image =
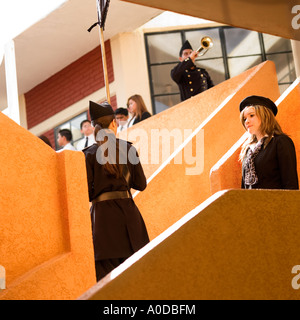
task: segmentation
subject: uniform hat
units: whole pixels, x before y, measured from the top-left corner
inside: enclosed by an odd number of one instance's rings
[[[114,112],[110,104],[106,101],[100,104],[96,103],[92,101],[89,101],[89,110],[90,116],[92,121],[104,116],[110,115],[114,115]]]
[[[241,102],[239,107],[240,111],[241,112],[245,107],[257,105],[263,106],[270,109],[273,113],[275,117],[278,111],[277,107],[273,101],[268,98],[265,97],[252,95],[247,97]]]
[[[115,111],[115,115],[117,115],[121,114],[127,116],[128,116],[128,110],[125,108],[117,108]]]
[[[181,48],[179,53],[179,57],[181,57],[184,50],[189,49],[193,50],[193,49],[189,41],[187,40],[186,40]]]

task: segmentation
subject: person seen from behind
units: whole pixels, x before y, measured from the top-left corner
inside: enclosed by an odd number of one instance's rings
[[[146,188],[147,183],[145,175],[136,150],[129,142],[116,138],[117,125],[114,112],[110,104],[106,102],[100,104],[90,101],[89,111],[91,116],[92,124],[95,128],[94,132],[96,143],[89,147],[83,150],[86,161],[87,176],[89,199],[92,203],[90,210],[91,216],[95,263],[97,282],[129,257],[149,242],[149,238],[145,224],[140,212],[133,199],[131,193],[131,188],[142,191]]]

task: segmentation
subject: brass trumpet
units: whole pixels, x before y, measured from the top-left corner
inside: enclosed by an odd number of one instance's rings
[[[198,52],[198,56],[203,56],[207,51],[213,47],[213,41],[210,37],[206,36],[201,39],[201,43],[200,47],[196,50]]]

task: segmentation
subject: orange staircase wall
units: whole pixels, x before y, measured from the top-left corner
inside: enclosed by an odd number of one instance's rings
[[[234,190],[219,192],[197,207],[143,248],[78,299],[85,300],[157,300],[240,299],[278,299],[285,300],[300,299],[300,291],[292,284],[298,281],[297,274],[291,272],[294,266],[299,265],[300,257],[300,239],[299,234],[300,214],[300,191]]]
[[[300,192],[283,190],[232,190],[218,191],[160,234],[146,246],[127,260],[79,298],[81,300],[157,300],[186,300],[234,299],[257,300],[300,300],[299,282],[300,240],[298,228],[300,220]],[[298,142],[299,132],[298,128],[299,118],[299,78],[277,101],[280,116],[279,120],[284,130],[290,134],[295,143],[298,159],[299,153]],[[240,187],[240,166],[233,167],[241,145],[248,134],[244,134],[222,158],[211,172],[222,179],[215,184],[225,186],[227,181]],[[232,164],[233,170],[229,170]]]
[[[191,141],[183,147],[181,151],[177,151],[177,156],[172,158],[161,165],[153,175],[149,177],[147,190],[135,195],[135,200],[145,220],[151,240],[154,238],[210,196],[210,181],[209,176],[211,168],[242,134],[244,130],[240,124],[238,107],[241,100],[251,94],[263,95],[275,100],[280,96],[275,67],[273,62],[268,61],[243,73],[243,75],[229,80],[175,107],[176,114],[173,113],[173,108],[164,112],[162,116],[164,120],[156,116],[139,123],[149,130],[156,128],[156,122],[169,129],[178,126],[182,128],[192,128],[195,135]],[[185,154],[191,154],[191,150],[199,159],[197,165],[188,163],[185,159]],[[175,159],[179,156],[182,160],[182,164],[176,164]],[[209,111],[205,108],[200,108],[205,105],[209,106]],[[203,117],[199,116],[203,113]]]
[[[3,144],[3,150],[0,160],[1,185],[2,196],[0,202],[0,265],[5,266],[7,289],[0,292],[0,299],[75,299],[95,283],[95,274],[84,155],[80,152],[68,151],[56,153],[42,141],[16,124],[4,115],[0,113],[1,136]],[[242,134],[243,129],[239,123],[238,104],[247,95],[258,94],[267,96],[274,100],[278,99],[279,91],[274,63],[268,61],[195,97],[145,121],[128,130],[128,137],[141,129],[148,133],[147,139],[151,139],[152,129],[179,129],[182,133],[186,128],[193,132],[189,143],[179,145],[183,149],[173,154],[183,156],[185,152],[199,149],[201,155],[200,172],[195,176],[186,173],[198,169],[189,163],[175,164],[172,157],[166,162],[145,167],[149,183],[145,192],[135,194],[135,200],[145,220],[151,239],[156,237],[194,208],[210,196],[209,170],[212,166]],[[171,152],[179,147],[175,143]],[[159,153],[164,146],[161,141]],[[147,140],[149,146],[153,141]]]
[[[236,92],[241,91],[242,86],[246,88],[245,94],[253,92],[259,92],[270,95],[273,99],[277,99],[280,95],[275,70],[275,66],[272,61],[267,61],[242,73],[237,76],[227,80],[208,90],[174,106],[139,123],[120,133],[119,138],[126,140],[131,141],[138,150],[146,177],[150,178],[153,173],[159,168],[173,151],[179,147],[184,138],[184,130],[192,131],[196,130],[200,124],[208,118],[223,102],[227,97]],[[164,142],[163,137],[166,135],[164,129],[172,134],[172,131],[183,138],[181,139],[174,139],[170,145],[170,153],[165,156],[162,150]],[[157,132],[161,134],[160,140],[155,139]],[[159,159],[158,163],[153,163],[152,159]]]
[[[85,163],[84,155],[80,152],[68,151],[57,153],[42,141],[0,112],[0,139],[2,145],[0,159],[0,188],[1,192],[0,203],[0,264],[6,269],[6,289],[0,292],[0,299],[73,299],[85,291],[96,282],[95,277],[93,251]]]

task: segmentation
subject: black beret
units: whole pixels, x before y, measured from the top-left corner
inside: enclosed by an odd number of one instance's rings
[[[179,53],[179,57],[181,57],[184,50],[189,49],[193,50],[193,49],[189,41],[187,40],[186,40],[181,48]]]
[[[106,101],[100,104],[96,103],[92,101],[89,101],[89,110],[90,116],[92,121],[104,116],[110,115],[114,115],[114,112],[110,104]]]
[[[121,114],[127,116],[128,116],[128,110],[125,108],[117,108],[115,111],[115,115]]]
[[[273,113],[275,117],[278,111],[277,107],[273,101],[268,98],[265,97],[252,95],[247,97],[241,102],[239,107],[240,111],[241,112],[245,107],[257,105],[263,106],[270,109]]]

